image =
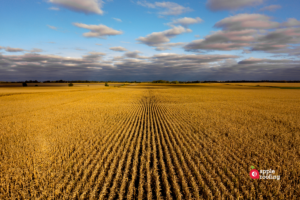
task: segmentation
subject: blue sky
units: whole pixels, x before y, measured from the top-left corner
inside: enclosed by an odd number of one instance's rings
[[[300,52],[300,15],[298,9],[300,5],[300,1],[294,0],[189,0],[185,1],[175,0],[171,1],[119,0],[34,0],[30,1],[22,0],[0,0],[0,81],[10,81],[36,79],[41,80],[73,79],[108,80],[134,80],[147,81],[155,79],[182,80],[224,80],[251,79],[292,80],[299,79],[296,74],[300,71]]]

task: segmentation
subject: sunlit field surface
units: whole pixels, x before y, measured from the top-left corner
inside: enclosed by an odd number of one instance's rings
[[[257,83],[153,84],[142,83],[118,87],[87,84],[74,85],[74,87],[0,87],[0,199],[184,199],[299,199],[300,192],[300,83]],[[258,170],[275,170],[275,175],[280,176],[280,180],[258,179],[251,179],[249,175],[252,165]]]

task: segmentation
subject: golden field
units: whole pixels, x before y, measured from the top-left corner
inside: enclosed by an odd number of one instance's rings
[[[102,87],[104,85],[64,87],[0,87],[0,199],[299,199],[300,195],[300,90],[281,87],[300,87],[298,83],[237,83],[173,84],[142,84],[130,84],[123,87]],[[281,180],[251,179],[249,175],[252,166],[259,170],[274,170]]]

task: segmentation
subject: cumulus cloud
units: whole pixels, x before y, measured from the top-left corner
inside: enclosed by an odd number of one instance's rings
[[[213,11],[230,10],[235,10],[246,7],[251,6],[262,4],[265,1],[263,0],[226,0],[208,0],[206,5],[207,5],[208,8]]]
[[[192,11],[192,9],[188,7],[185,7],[173,2],[160,2],[150,3],[144,0],[145,1],[138,1],[137,4],[146,7],[156,9],[164,9],[157,14],[161,15],[179,15],[188,12]]]
[[[276,28],[280,26],[280,23],[276,22],[270,20],[271,18],[265,15],[259,14],[239,14],[237,15],[225,18],[215,24],[214,27],[221,28],[225,30],[233,30],[252,29],[269,29]]]
[[[299,44],[300,42],[300,28],[282,28],[284,29],[279,29],[272,32],[270,32],[265,35],[259,37],[256,44],[252,47],[253,52],[254,51],[269,51],[274,50],[287,48],[289,44]]]
[[[187,29],[181,26],[175,26],[171,29],[160,32],[154,32],[150,34],[145,37],[140,37],[137,39],[136,40],[140,42],[149,46],[157,46],[161,45],[170,41],[170,38],[172,38],[178,35],[185,33],[192,32],[192,30],[191,29]]]
[[[47,25],[50,29],[57,30],[57,27],[53,26]]]
[[[180,25],[187,28],[189,25],[203,22],[203,20],[202,19],[198,17],[194,18],[185,17],[183,18],[179,18],[181,19],[172,20],[174,21],[168,24],[171,25]]]
[[[103,46],[101,45],[103,44],[97,43],[94,45],[101,46]]]
[[[92,37],[105,39],[107,35],[108,36],[113,36],[123,34],[123,32],[121,31],[115,30],[111,28],[101,24],[97,25],[89,25],[81,23],[73,23],[73,25],[77,26],[77,27],[86,29],[90,30],[90,32],[84,33],[83,36],[86,37]]]
[[[232,31],[228,32],[224,31],[219,31],[215,32],[210,35],[206,36],[205,39],[203,39],[195,40],[191,42],[184,46],[184,49],[188,51],[203,50],[234,50],[249,46],[251,43],[255,41],[254,33],[255,35],[256,31],[254,30],[240,30],[238,31]]]
[[[283,56],[287,56],[298,57],[300,58],[300,46],[289,46],[289,47],[277,49],[266,51],[273,54],[273,57]]]
[[[183,75],[192,76],[196,74],[198,76],[203,72],[210,69],[209,68],[213,63],[218,62],[225,59],[231,59],[238,58],[238,56],[226,55],[189,55],[170,53],[160,53],[150,57],[146,60],[136,59],[122,59],[122,57],[115,58],[117,62],[115,62],[116,69],[122,70],[125,77],[129,73],[137,74],[141,77],[145,76],[148,78],[157,79],[161,78],[165,79],[169,76],[175,76],[177,77]]]
[[[269,11],[273,12],[281,8],[281,6],[279,5],[269,5],[271,6],[267,6],[260,9],[260,11]]]
[[[225,74],[227,74],[227,79],[244,80],[294,80],[299,79],[293,73],[300,73],[300,60],[295,60],[297,61],[282,59],[283,60],[277,59],[268,59],[250,58],[240,61],[239,63],[227,66],[223,66],[221,65],[217,66],[218,70],[214,74],[213,76],[222,78],[223,73],[223,79]]]
[[[300,26],[300,21],[294,18],[289,18],[287,21],[281,24],[282,27],[287,27]]]
[[[49,10],[59,11],[60,9],[61,8],[55,7],[50,7]]]
[[[62,79],[77,79],[80,77],[89,77],[89,75],[95,75],[96,68],[102,68],[102,72],[113,67],[111,64],[104,62],[99,62],[99,56],[101,57],[103,55],[93,54],[92,54],[78,58],[65,57],[52,55],[28,54],[21,55],[17,56],[0,56],[0,63],[7,63],[5,64],[0,64],[0,74],[4,73],[9,77],[18,80],[34,79],[41,80],[53,79],[54,81],[58,77]],[[13,72],[9,72],[12,66],[15,71]]]
[[[276,63],[280,61],[277,60],[265,59],[250,57],[250,58],[242,60],[243,61],[238,62],[238,64],[256,64],[261,63],[272,62],[272,60],[274,64],[274,62]]]
[[[115,21],[122,22],[122,20],[118,18],[113,18]]]
[[[79,79],[100,80],[135,80],[148,81],[160,79],[175,80],[264,80],[268,79],[273,80],[293,80],[297,79],[300,72],[300,60],[274,59],[248,58],[236,63],[236,60],[240,56],[232,55],[217,55],[189,54],[162,53],[143,58],[139,57],[140,52],[135,51],[133,52],[126,52],[123,56],[109,60],[104,60],[105,53],[99,52],[92,52],[79,58],[64,57],[60,56],[35,54],[13,55],[0,55],[0,79],[5,81],[10,80],[18,81],[27,79],[48,80],[66,79],[69,80]]]
[[[205,55],[197,54],[199,55],[194,54],[190,54],[188,55],[184,54],[168,53],[161,53],[159,54],[155,54],[152,58],[153,61],[162,62],[166,63],[167,62],[173,62],[173,61],[177,62],[177,61],[182,63],[180,64],[187,63],[208,63],[215,62],[226,59],[230,59],[239,58],[239,56],[233,55]]]
[[[120,46],[116,47],[114,47],[108,48],[111,50],[120,52],[129,51],[125,48]]]
[[[87,14],[89,13],[93,13],[103,15],[102,7],[103,1],[101,0],[61,0],[49,0],[49,2],[66,8],[77,12],[82,12]]]
[[[300,21],[293,18],[288,19],[286,22],[280,23],[272,21],[270,17],[260,14],[240,14],[228,17],[216,23],[214,27],[223,29],[212,33],[203,39],[195,40],[184,46],[185,51],[217,50],[244,50],[248,48],[252,51],[270,51],[278,49],[287,48],[289,44],[299,44],[299,31]]]

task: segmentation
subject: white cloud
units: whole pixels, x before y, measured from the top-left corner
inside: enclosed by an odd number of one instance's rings
[[[60,9],[61,8],[55,7],[50,7],[49,10],[59,11]]]
[[[174,21],[168,24],[171,25],[180,25],[184,27],[188,27],[189,25],[203,22],[203,20],[202,19],[198,17],[194,18],[185,17],[183,18],[179,18],[181,19],[172,20]]]
[[[97,43],[94,45],[102,46],[102,44]]]
[[[122,22],[122,20],[118,18],[113,18],[115,21]]]
[[[50,29],[57,30],[57,27],[49,25],[47,25]]]
[[[202,37],[200,35],[195,35],[194,37],[198,38]]]
[[[282,27],[287,27],[300,26],[300,21],[294,18],[289,18],[287,21],[281,24]]]
[[[273,12],[281,8],[281,6],[279,5],[269,5],[271,6],[267,6],[260,9],[260,11],[272,11]]]
[[[192,9],[188,7],[185,7],[173,2],[160,2],[150,3],[145,0],[143,1],[138,1],[137,4],[146,7],[156,9],[164,9],[157,14],[162,15],[179,15],[188,12],[192,11]]]
[[[103,1],[101,0],[49,0],[50,3],[56,4],[71,10],[79,12],[88,13],[93,13],[102,15],[103,14],[102,7]]]
[[[121,31],[115,30],[111,28],[101,24],[97,25],[89,25],[81,23],[73,23],[73,25],[74,25],[81,28],[88,29],[90,30],[90,32],[84,33],[83,36],[86,37],[92,37],[101,38],[105,39],[107,35],[108,36],[111,36],[123,34],[123,32]]]
[[[267,52],[272,53],[276,55],[273,55],[277,57],[279,55],[277,54],[292,56],[294,57],[295,56],[299,58],[300,58],[300,46],[295,46],[297,47],[293,46],[295,47],[282,48],[282,49],[271,50]]]
[[[276,28],[280,26],[280,23],[271,21],[269,16],[264,15],[260,14],[239,14],[237,15],[228,17],[223,19],[215,24],[215,27],[221,28],[225,30],[233,30],[252,29],[269,29]]]
[[[110,50],[117,51],[121,52],[128,51],[126,48],[119,46],[117,47],[113,47],[109,48]]]
[[[299,27],[297,28],[288,28],[278,29],[274,31],[268,33],[259,37],[258,38],[256,43],[252,46],[252,50],[257,51],[270,51],[289,48],[288,47],[289,44],[299,44],[300,42],[300,29]]]
[[[270,20],[271,18],[265,15],[259,14],[240,14],[228,17],[216,23],[213,27],[222,28],[223,30],[214,32],[203,39],[195,40],[184,46],[185,51],[213,50],[222,50],[226,51],[235,50],[243,50],[248,49],[252,51],[264,51],[269,52],[287,48],[291,45],[300,44],[300,38],[299,29],[300,23],[297,19],[291,18],[282,23],[275,22]]]
[[[140,42],[149,46],[158,46],[164,43],[166,43],[170,41],[170,38],[172,38],[180,34],[185,33],[192,32],[192,30],[191,29],[187,29],[181,26],[175,26],[171,29],[160,32],[154,32],[150,34],[145,37],[140,37],[137,39],[136,40]]]
[[[240,8],[257,5],[261,4],[265,1],[263,0],[208,0],[206,5],[209,9],[214,11],[227,10],[236,10]]]
[[[188,51],[201,50],[227,50],[225,51],[240,49],[251,45],[251,43],[255,41],[255,36],[256,32],[255,30],[247,29],[249,30],[229,31],[218,31],[211,34],[202,39],[195,40],[184,46],[184,49]]]

